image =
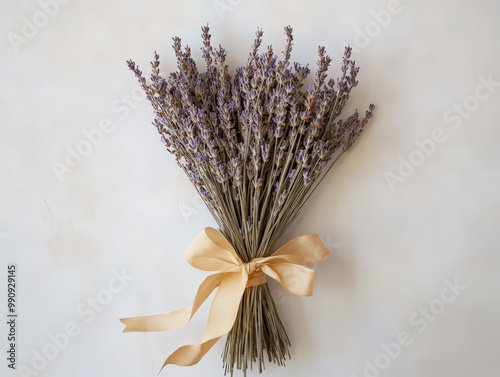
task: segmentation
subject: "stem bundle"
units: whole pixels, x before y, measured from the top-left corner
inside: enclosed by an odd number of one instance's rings
[[[310,68],[290,61],[293,39],[291,27],[285,27],[286,43],[281,60],[270,45],[264,53],[259,53],[263,33],[258,29],[246,65],[236,69],[236,74],[232,77],[225,62],[226,52],[222,47],[214,48],[211,43],[211,36],[208,26],[202,28],[202,54],[206,67],[204,72],[199,71],[188,47],[182,49],[180,38],[173,38],[173,46],[177,59],[177,70],[164,79],[159,72],[159,55],[155,52],[150,80],[146,79],[133,61],[127,62],[136,75],[155,111],[154,124],[167,148],[190,179],[216,221],[222,234],[231,242],[243,263],[271,255],[277,242],[336,159],[352,146],[372,115],[375,106],[371,104],[362,119],[357,111],[344,119],[339,118],[352,90],[358,83],[356,79],[359,69],[350,58],[351,49],[346,47],[341,66],[342,76],[336,80],[327,78],[327,71],[331,62],[323,47],[319,47],[317,69],[313,83],[303,90],[304,81],[310,72]],[[264,369],[265,359],[283,366],[289,354],[290,342],[278,314],[267,284],[246,288],[233,329],[228,335],[223,357],[226,373],[233,374],[235,368],[246,372],[255,362],[260,372]]]

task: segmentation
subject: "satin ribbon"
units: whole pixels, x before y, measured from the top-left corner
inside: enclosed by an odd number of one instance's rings
[[[207,277],[199,287],[192,306],[164,314],[139,317],[123,318],[119,320],[126,325],[123,332],[155,332],[172,330],[186,325],[209,295],[217,288],[217,292],[212,302],[204,335],[200,344],[180,347],[166,359],[160,371],[168,364],[175,364],[181,366],[188,366],[196,364],[220,338],[230,331],[235,321],[242,296],[246,287],[259,285],[265,283],[268,276],[278,281],[287,291],[297,295],[308,296],[313,295],[314,270],[304,267],[316,264],[327,258],[331,252],[316,233],[297,237],[280,248],[270,257],[256,258],[248,263],[243,263],[230,243],[220,232],[207,226],[188,247],[185,253],[186,258],[191,265],[201,270],[210,271],[221,271]]]

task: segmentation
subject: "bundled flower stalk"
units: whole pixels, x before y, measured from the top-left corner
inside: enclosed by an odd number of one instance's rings
[[[258,30],[246,65],[237,68],[233,77],[226,63],[226,49],[212,46],[208,26],[202,28],[202,55],[206,66],[204,72],[199,71],[188,46],[182,49],[180,38],[173,38],[173,46],[177,59],[177,70],[164,79],[159,74],[159,55],[155,52],[150,80],[146,79],[133,61],[128,61],[129,68],[135,73],[155,112],[154,124],[161,136],[162,141],[191,181],[216,221],[220,232],[233,247],[241,261],[246,264],[272,255],[277,241],[297,216],[301,208],[336,160],[353,145],[372,115],[374,108],[372,103],[362,117],[356,112],[341,119],[342,112],[357,81],[358,68],[350,57],[352,48],[346,47],[341,65],[341,77],[336,80],[326,77],[331,60],[323,47],[319,47],[317,67],[313,82],[304,89],[304,83],[310,72],[309,67],[290,61],[293,41],[292,27],[285,27],[286,42],[282,57],[278,57],[270,45],[265,52],[258,52],[262,42],[263,31]],[[248,284],[243,293],[232,328],[227,337],[223,358],[226,373],[233,374],[235,368],[245,372],[256,363],[260,372],[264,369],[265,360],[283,365],[290,356],[290,342],[266,283]]]

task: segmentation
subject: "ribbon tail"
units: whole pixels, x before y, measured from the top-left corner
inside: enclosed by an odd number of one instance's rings
[[[123,330],[123,332],[152,332],[167,331],[179,328],[187,324],[199,308],[203,303],[217,287],[219,287],[224,278],[223,273],[219,273],[208,276],[199,287],[192,306],[166,313],[157,315],[123,318],[119,320],[127,326]]]
[[[201,344],[182,346],[172,353],[165,361],[160,371],[167,365],[172,364],[183,366],[189,366],[198,363],[201,359],[213,346],[219,339],[231,330],[236,319],[240,302],[245,289],[248,278],[248,274],[244,270],[240,272],[225,273],[210,308],[210,312]]]
[[[195,364],[199,362],[202,358],[215,344],[221,337],[218,337],[202,343],[195,345],[189,345],[183,346],[179,348],[170,355],[168,356],[160,370],[160,373],[166,365],[172,364],[180,366],[190,366]]]

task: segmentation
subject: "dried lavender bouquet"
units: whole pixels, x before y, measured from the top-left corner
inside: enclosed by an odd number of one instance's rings
[[[340,117],[352,90],[358,83],[356,79],[359,69],[350,58],[352,48],[346,47],[341,66],[341,77],[336,80],[326,77],[331,59],[320,46],[314,81],[304,90],[304,81],[311,71],[308,67],[290,61],[293,39],[291,26],[285,27],[286,42],[282,58],[278,57],[270,45],[265,52],[259,52],[263,34],[259,28],[246,65],[238,68],[232,77],[225,62],[226,49],[212,47],[209,26],[202,28],[203,46],[201,50],[206,66],[204,73],[199,71],[188,46],[182,49],[179,37],[173,38],[173,46],[177,59],[177,70],[164,79],[159,74],[159,55],[155,52],[150,80],[146,79],[133,61],[128,61],[129,68],[135,73],[155,112],[154,124],[161,136],[162,141],[189,178],[215,219],[222,234],[228,240],[244,263],[273,254],[277,240],[297,216],[301,208],[333,164],[356,141],[374,111],[374,104],[370,105],[363,117],[356,112],[342,119]],[[290,355],[290,342],[279,316],[268,286],[264,284],[246,287],[240,302],[237,316],[227,338],[223,356],[225,371],[233,374],[236,367],[245,373],[256,362],[261,373],[266,359],[282,366]]]

